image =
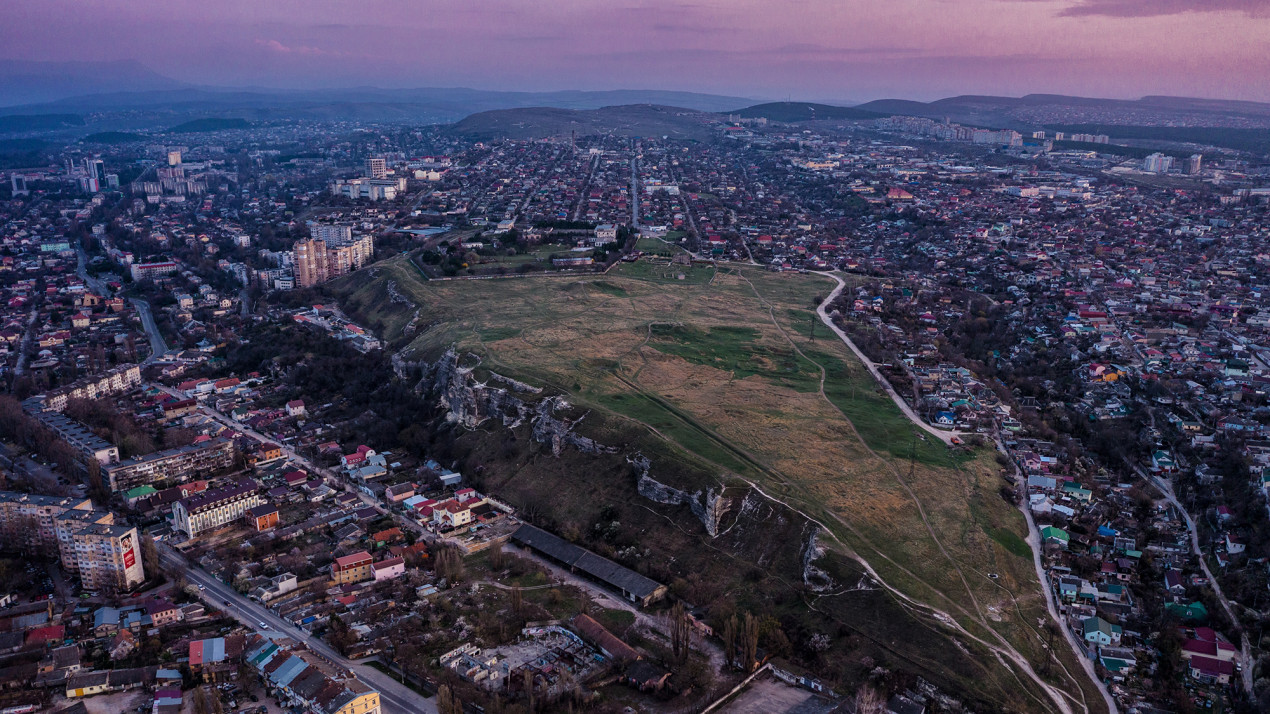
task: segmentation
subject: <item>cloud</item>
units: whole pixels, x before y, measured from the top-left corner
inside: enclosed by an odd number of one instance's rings
[[[272,52],[283,54],[318,56],[345,56],[347,53],[326,50],[315,47],[300,45],[287,45],[275,39],[266,40],[260,39],[256,39],[255,44],[265,48]]]
[[[1153,17],[1175,15],[1186,13],[1240,13],[1252,17],[1265,18],[1270,17],[1270,0],[1077,0],[1076,4],[1067,7],[1058,14],[1065,16],[1101,16],[1126,18],[1135,17]]]

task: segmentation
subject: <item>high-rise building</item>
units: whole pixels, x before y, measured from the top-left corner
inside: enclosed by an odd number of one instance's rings
[[[90,179],[99,180],[104,176],[104,160],[93,158],[84,160],[86,174]]]
[[[182,161],[181,151],[177,150],[172,150],[167,153],[167,162],[170,167],[176,167],[181,165]]]
[[[1197,153],[1189,157],[1186,164],[1186,174],[1196,174],[1200,173],[1202,166],[1202,155]]]
[[[371,235],[352,236],[350,226],[310,225],[314,237],[304,241],[297,241],[293,246],[295,284],[300,287],[310,287],[364,267],[373,257],[374,244]],[[338,235],[344,237],[323,239],[318,235]]]
[[[369,178],[376,179],[380,179],[387,178],[388,174],[386,160],[382,158],[368,158],[366,161],[366,174]]]
[[[326,260],[326,244],[325,240],[310,239],[306,241],[298,241],[293,245],[295,282],[300,287],[311,287],[325,281],[328,274]]]
[[[1143,171],[1153,173],[1165,173],[1172,169],[1174,158],[1159,152],[1148,155],[1143,162]]]
[[[90,499],[66,498],[7,492],[0,492],[0,531],[4,536],[3,543],[12,548],[42,550],[51,555],[56,549],[65,570],[79,576],[85,589],[101,589],[128,590],[145,580],[138,535],[134,527],[116,524],[114,513],[107,511],[95,510]]]
[[[29,195],[29,190],[27,186],[26,176],[15,173],[10,176],[11,178],[12,196]]]

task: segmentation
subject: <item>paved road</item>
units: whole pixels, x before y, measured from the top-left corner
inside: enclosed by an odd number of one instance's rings
[[[87,255],[82,246],[77,244],[76,248],[77,254],[77,274],[89,287],[93,292],[102,297],[109,297],[110,293],[109,289],[103,281],[88,274],[86,269],[87,263]]]
[[[639,224],[640,196],[638,190],[638,157],[633,157],[631,161],[631,218],[632,228],[635,232],[639,232],[640,222]]]
[[[189,565],[182,556],[161,543],[159,556],[168,572],[183,571],[190,582],[201,587],[199,596],[210,605],[226,612],[249,628],[260,630],[262,622],[275,632],[283,634],[305,644],[309,649],[349,672],[380,693],[382,709],[387,714],[437,714],[435,700],[423,697],[391,677],[370,667],[359,665],[343,657],[322,640],[299,629],[261,605],[241,595],[230,587],[201,569]],[[232,603],[230,607],[223,606],[226,601]]]
[[[845,282],[837,275],[830,273],[820,273],[831,278],[837,282],[837,286],[828,297],[817,308],[817,313],[825,324],[847,345],[873,376],[908,419],[928,433],[951,445],[954,437],[960,437],[962,433],[955,431],[946,431],[935,428],[919,417],[908,404],[894,389],[889,382],[880,372],[875,363],[858,348],[844,331],[839,328],[828,315],[827,308],[840,294],[845,289]]]
[[[38,308],[33,306],[30,311],[23,337],[19,350],[19,354],[16,366],[14,372],[15,376],[21,376],[25,371],[31,346],[34,340],[35,328],[35,324],[38,317]]]
[[[168,347],[154,321],[149,304],[143,300],[134,298],[130,300],[140,316],[150,342],[151,354],[144,362],[150,363],[156,360],[168,351]]]
[[[1147,473],[1134,463],[1133,467],[1138,475],[1151,482],[1180,513],[1188,527],[1192,551],[1196,557],[1219,602],[1235,627],[1239,629],[1241,640],[1241,656],[1242,660],[1241,683],[1250,699],[1254,697],[1253,676],[1254,661],[1252,658],[1250,640],[1223,591],[1218,580],[1211,571],[1199,544],[1197,528],[1190,514],[1176,498],[1170,481]]]
[[[996,442],[997,449],[1009,458],[1018,482],[1018,491],[1022,496],[1019,507],[1025,517],[1029,533],[1026,540],[1032,551],[1034,567],[1044,595],[1050,616],[1064,635],[1067,642],[1091,680],[1095,683],[1107,706],[1110,714],[1117,714],[1118,709],[1114,699],[1104,683],[1098,678],[1093,662],[1084,656],[1082,648],[1058,611],[1053,593],[1042,562],[1042,556],[1044,545],[1027,500],[1027,481],[1001,440],[997,437]]]
[[[259,441],[278,445],[288,459],[302,466],[310,472],[324,479],[328,484],[341,487],[346,491],[355,495],[366,505],[374,508],[382,514],[389,515],[399,524],[415,532],[430,542],[438,540],[438,536],[416,522],[388,509],[383,505],[360,490],[341,476],[312,462],[287,445],[268,435],[259,432],[206,405],[200,405],[199,412],[226,427],[247,435]],[[165,392],[178,399],[188,398],[182,393],[158,383],[150,383],[145,386],[155,388]]]

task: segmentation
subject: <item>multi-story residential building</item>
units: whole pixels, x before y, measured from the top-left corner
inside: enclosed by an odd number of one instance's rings
[[[332,565],[332,577],[335,582],[341,584],[358,582],[374,579],[373,560],[370,554],[364,551],[359,552],[336,558]]]
[[[117,447],[91,431],[86,426],[55,411],[35,410],[27,412],[58,438],[73,448],[78,454],[77,462],[82,469],[86,469],[89,462],[95,460],[102,466],[119,462],[119,451]]]
[[[355,677],[339,678],[339,672],[310,652],[288,649],[271,640],[257,636],[249,643],[246,660],[260,672],[273,692],[286,704],[326,714],[381,714],[380,695]]]
[[[130,272],[131,276],[134,281],[148,280],[158,276],[169,274],[178,270],[178,264],[172,261],[161,261],[163,262],[143,263],[135,263],[130,266]]]
[[[92,500],[0,492],[0,532],[4,537],[3,542],[8,548],[38,550],[59,555],[64,569],[78,576],[86,589],[112,589],[118,591],[131,589],[145,580],[138,533],[133,526],[116,525],[113,512],[92,509]]]
[[[292,246],[295,260],[295,282],[300,287],[310,287],[361,268],[369,262],[373,256],[374,245],[372,236],[364,235],[336,241],[314,238],[304,241],[298,241]]]
[[[164,481],[183,481],[211,474],[217,471],[231,467],[234,463],[235,449],[233,442],[222,437],[204,442],[162,451],[104,466],[102,470],[103,479],[114,492],[126,491],[139,486]]]
[[[66,386],[32,398],[28,403],[38,399],[38,404],[45,409],[59,412],[65,409],[69,399],[96,399],[106,395],[125,393],[140,386],[142,381],[140,366],[135,364],[128,364],[97,374],[86,377]]]
[[[356,178],[347,180],[337,181],[331,185],[332,193],[346,196],[353,199],[366,198],[372,201],[395,199],[398,194],[406,191],[406,179],[379,178]]]
[[[259,492],[258,485],[253,480],[245,479],[230,486],[205,492],[179,501],[174,505],[172,513],[175,528],[193,538],[206,531],[218,529],[243,518],[252,508],[265,504],[265,500]]]
[[[310,221],[308,225],[311,239],[325,241],[328,243],[338,243],[342,241],[348,241],[352,239],[352,226],[344,224],[319,223]]]
[[[9,549],[42,549],[50,551],[58,545],[56,519],[69,511],[93,512],[92,500],[84,498],[60,497],[10,492],[0,492],[0,532],[3,536],[2,544]]]
[[[69,511],[56,520],[60,553],[63,566],[67,571],[78,575],[84,588],[89,590],[112,589],[118,591],[129,590],[145,581],[138,533],[135,527],[114,524],[113,514],[99,511]]]
[[[369,178],[376,179],[384,179],[388,177],[387,161],[383,158],[368,158],[366,161],[366,174]]]
[[[293,250],[295,266],[294,270],[295,282],[298,287],[310,287],[324,282],[327,278],[328,272],[326,264],[326,241],[312,238],[305,241],[297,241],[293,246]]]

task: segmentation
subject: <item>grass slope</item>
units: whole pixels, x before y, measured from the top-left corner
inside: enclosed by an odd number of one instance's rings
[[[715,482],[728,487],[754,486],[828,528],[819,540],[849,572],[860,573],[849,557],[858,555],[902,595],[947,613],[969,634],[956,634],[906,604],[910,616],[924,623],[930,637],[916,648],[883,638],[896,656],[1003,705],[1024,710],[1049,710],[1053,704],[1021,673],[1000,665],[984,646],[1008,643],[1041,671],[1048,656],[1036,626],[1045,606],[1023,537],[1026,531],[1021,514],[997,495],[1002,482],[991,450],[954,454],[932,439],[924,439],[879,389],[853,355],[820,324],[813,336],[813,308],[833,287],[824,277],[776,274],[750,268],[683,268],[644,261],[620,265],[605,275],[469,281],[424,281],[405,258],[395,258],[331,285],[346,307],[415,357],[434,355],[451,345],[481,356],[483,367],[567,394],[571,403],[636,427],[655,448],[685,454],[713,476],[671,484],[690,490]],[[884,626],[862,618],[859,591],[815,595],[809,604],[823,616],[864,637],[885,637]],[[1049,672],[1051,682],[1096,712],[1103,704],[1065,648]],[[922,656],[922,646],[951,643],[975,654],[976,668]],[[903,603],[893,595],[875,592],[894,609]],[[390,299],[388,284],[411,302]]]

